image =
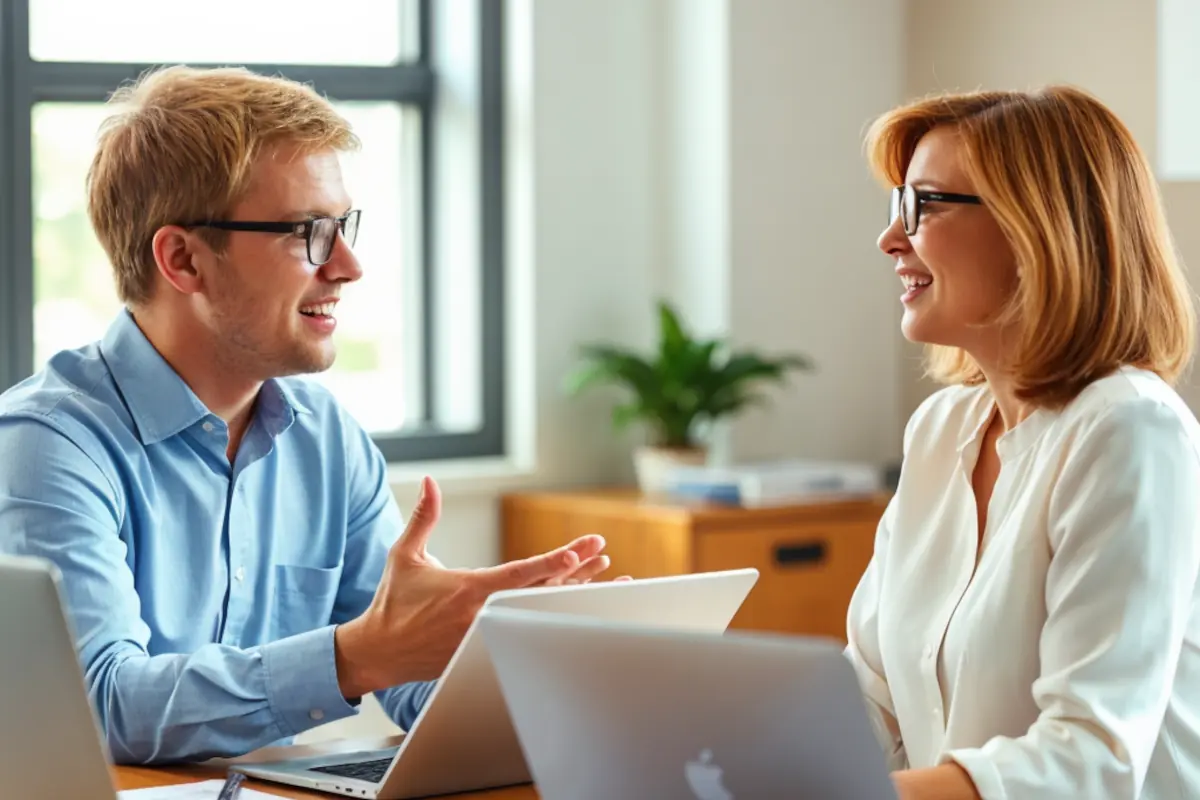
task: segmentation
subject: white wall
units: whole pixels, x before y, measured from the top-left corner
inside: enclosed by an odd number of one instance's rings
[[[870,180],[861,149],[861,136],[871,118],[897,103],[902,93],[903,0],[857,0],[853,3],[800,3],[786,0],[676,0],[664,6],[663,126],[666,289],[700,330],[729,335],[736,345],[810,355],[818,365],[816,373],[794,375],[785,390],[771,390],[772,404],[739,418],[721,438],[718,457],[742,460],[794,456],[891,460],[899,451],[898,306],[896,284],[875,244],[887,194]]]
[[[871,180],[862,151],[862,136],[871,119],[898,103],[902,89],[904,3],[900,0],[856,0],[852,2],[795,2],[791,0],[730,0],[730,108],[731,330],[738,341],[772,350],[797,350],[814,356],[819,370],[813,375],[799,375],[769,410],[745,416],[734,425],[732,451],[744,459],[797,455],[882,461],[899,457],[901,433],[896,355],[900,335],[897,281],[875,243],[886,217],[887,192]]]
[[[661,53],[659,64],[661,183],[659,188],[662,228],[663,290],[694,328],[712,334],[730,330],[731,247],[730,242],[730,137],[729,10],[727,0],[666,0],[663,6]]]
[[[1006,0],[1002,3],[967,0],[909,0],[906,93],[913,98],[936,90],[1003,89],[1029,89],[1050,83],[1073,83],[1094,93],[1123,119],[1154,164],[1157,154],[1158,126],[1157,58],[1157,4],[1148,0]],[[1184,262],[1200,263],[1200,232],[1194,222],[1200,215],[1200,189],[1197,184],[1165,182],[1162,186],[1168,217]],[[913,368],[904,374],[902,401],[907,415],[933,388]],[[1200,408],[1200,385],[1193,378],[1180,388],[1193,409]],[[916,348],[906,347],[905,354],[916,357]]]

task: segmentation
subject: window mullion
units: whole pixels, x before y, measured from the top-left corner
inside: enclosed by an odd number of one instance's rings
[[[505,257],[503,115],[504,38],[503,34],[504,0],[483,0],[480,4],[481,158],[481,299],[481,344],[482,432],[482,449],[497,454],[504,452],[506,413],[505,382],[505,296],[504,265]]]
[[[5,96],[4,133],[6,162],[3,184],[7,208],[4,215],[4,250],[6,338],[8,343],[7,374],[3,376],[6,387],[33,373],[33,306],[34,300],[31,150],[32,105],[29,78],[28,0],[16,0],[6,4],[4,43],[6,50],[3,60]]]

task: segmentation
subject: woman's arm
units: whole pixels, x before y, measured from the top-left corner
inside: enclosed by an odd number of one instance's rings
[[[930,768],[903,770],[893,773],[892,778],[900,800],[980,800],[980,795],[969,775],[957,763],[948,763]]]

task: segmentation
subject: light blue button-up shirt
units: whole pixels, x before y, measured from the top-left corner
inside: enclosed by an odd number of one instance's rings
[[[60,568],[87,687],[113,759],[119,763],[156,763],[241,754],[357,712],[340,694],[335,666],[333,626],[358,616],[370,603],[382,573],[388,549],[403,527],[387,483],[385,461],[370,439],[323,387],[301,378],[266,382],[233,464],[227,458],[228,431],[150,344],[127,311],[121,313],[101,342],[56,355],[44,370],[0,396],[0,552],[46,557]],[[407,730],[433,686],[419,682],[377,693],[396,723]]]

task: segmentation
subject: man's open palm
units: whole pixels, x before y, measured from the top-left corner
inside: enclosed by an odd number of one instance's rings
[[[361,617],[338,628],[339,680],[347,697],[411,681],[435,679],[441,674],[487,597],[496,591],[588,581],[608,567],[608,557],[600,555],[605,543],[601,536],[585,536],[547,553],[485,569],[448,569],[428,553],[428,541],[441,513],[441,494],[433,479],[423,479],[419,498],[404,531],[391,549],[382,579],[371,605]]]

